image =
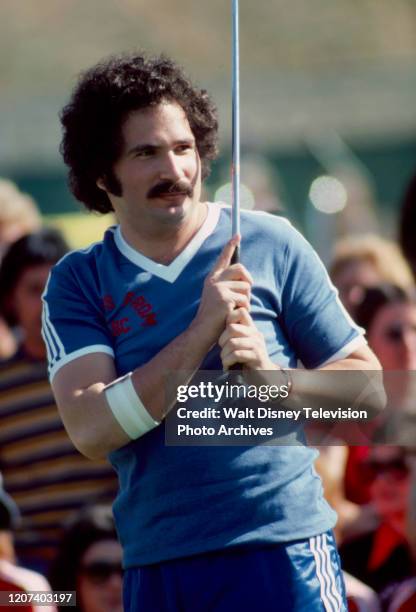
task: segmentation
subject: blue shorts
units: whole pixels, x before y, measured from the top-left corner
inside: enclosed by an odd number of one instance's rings
[[[267,546],[246,548],[237,547],[126,570],[124,582],[124,612],[260,612],[347,612],[344,584],[338,555],[332,531],[304,540]]]

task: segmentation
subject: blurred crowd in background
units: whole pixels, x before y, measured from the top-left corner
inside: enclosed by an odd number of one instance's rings
[[[328,500],[338,512],[337,537],[345,570],[350,610],[362,612],[410,612],[416,610],[416,373],[416,201],[416,176],[404,187],[416,167],[415,113],[416,5],[413,0],[338,0],[318,7],[307,0],[240,1],[242,129],[241,205],[287,216],[302,231],[321,256],[346,308],[366,333],[368,341],[382,364],[389,401],[383,418],[363,438],[348,445],[335,434],[324,441],[317,464]],[[0,590],[76,590],[78,611],[87,612],[121,612],[122,557],[110,509],[118,485],[111,467],[104,461],[95,463],[81,456],[65,434],[48,382],[45,347],[41,335],[41,296],[51,267],[71,248],[80,248],[100,239],[106,226],[115,222],[107,216],[81,215],[65,184],[64,169],[57,153],[60,134],[58,113],[77,73],[108,54],[135,48],[171,55],[210,92],[218,105],[223,153],[206,184],[207,199],[230,201],[228,150],[231,141],[230,4],[221,0],[154,0],[150,3],[129,0],[1,1],[0,6],[0,120],[0,367]],[[59,606],[39,607],[39,611],[52,612]]]
[[[50,269],[71,248],[61,231],[45,222],[33,200],[9,180],[0,179],[0,468],[2,480],[0,491],[0,590],[40,590],[77,591],[77,609],[83,612],[115,612],[122,609],[122,579],[121,550],[114,527],[111,510],[117,487],[115,476],[108,462],[87,460],[73,447],[63,427],[48,383],[45,346],[41,337],[42,295]],[[345,574],[350,610],[367,611],[409,612],[416,609],[416,409],[415,401],[416,345],[416,174],[403,195],[397,222],[397,243],[373,234],[357,233],[345,236],[335,243],[328,271],[343,303],[351,316],[365,331],[368,342],[383,366],[386,390],[389,397],[385,415],[373,430],[373,438],[349,445],[337,438],[326,440],[316,466],[323,480],[325,495],[338,513],[336,533]]]

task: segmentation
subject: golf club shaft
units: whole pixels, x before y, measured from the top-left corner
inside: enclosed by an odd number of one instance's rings
[[[232,235],[240,234],[240,107],[239,100],[240,96],[239,91],[239,9],[238,0],[232,0],[232,166],[231,170],[232,186]],[[240,259],[240,247],[236,247],[232,259],[232,263],[237,263]]]
[[[238,0],[232,0],[232,165],[231,169],[232,187],[232,235],[240,234],[240,128],[239,85],[239,11]],[[240,262],[240,246],[236,246],[231,261],[232,264]],[[238,371],[242,369],[241,364],[236,363],[229,369]]]

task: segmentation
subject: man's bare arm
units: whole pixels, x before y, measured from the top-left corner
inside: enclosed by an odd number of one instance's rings
[[[339,405],[360,406],[368,411],[369,416],[373,416],[384,408],[386,401],[382,377],[381,366],[377,358],[368,346],[363,344],[344,358],[338,359],[318,369],[312,370],[297,369],[289,371],[289,375],[293,383],[289,397],[284,402],[284,407],[297,409],[306,406],[335,406]],[[220,337],[219,343],[222,348],[221,356],[224,367],[228,369],[235,363],[241,363],[248,376],[257,384],[282,385],[288,380],[282,374],[279,366],[272,362],[267,352],[264,337],[257,329],[248,311],[242,307],[228,314],[226,328]]]
[[[62,367],[57,373],[52,382],[52,386],[64,425],[74,444],[81,453],[92,459],[103,457],[113,450],[125,445],[131,440],[113,415],[106,401],[105,388],[117,378],[113,358],[103,353],[93,353],[78,358]],[[166,395],[166,386],[163,374],[176,369],[180,363],[182,371],[191,372],[196,370],[210,347],[202,341],[200,331],[197,326],[191,327],[178,337],[149,362],[133,371],[132,382],[143,404],[155,420],[161,420],[169,408]]]
[[[237,305],[249,309],[249,297],[252,280],[246,269],[240,264],[230,265],[231,257],[237,242],[234,238],[225,247],[212,271],[205,282],[198,312],[189,327],[149,361],[132,372],[132,383],[143,405],[154,420],[161,421],[173,405],[175,397],[169,398],[166,394],[166,374],[170,372],[181,372],[189,378],[200,366],[206,354],[217,341],[224,327],[228,315]],[[130,439],[113,415],[106,398],[106,389],[117,377],[113,359],[104,353],[93,353],[74,360],[63,366],[56,374],[52,382],[52,386],[63,422],[74,444],[82,453],[91,458],[99,458],[128,443]],[[178,384],[185,384],[188,380],[178,380]]]

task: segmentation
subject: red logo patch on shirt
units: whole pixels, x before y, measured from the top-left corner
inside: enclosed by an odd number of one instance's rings
[[[128,317],[124,317],[124,318],[117,320],[112,320],[111,325],[112,335],[118,337],[123,334],[124,334],[128,333],[131,329],[131,327],[127,325],[129,321]]]
[[[127,305],[131,306],[137,315],[143,320],[142,325],[143,327],[152,326],[157,324],[156,315],[153,311],[153,307],[146,299],[143,295],[136,296],[133,292],[128,292],[125,296],[123,301],[123,305]]]

